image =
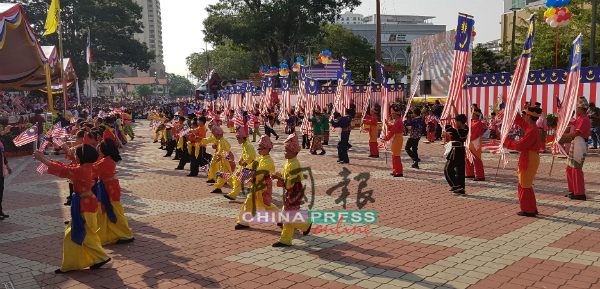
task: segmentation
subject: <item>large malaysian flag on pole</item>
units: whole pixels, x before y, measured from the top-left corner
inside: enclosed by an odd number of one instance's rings
[[[580,78],[582,51],[582,34],[580,34],[573,43],[569,67],[569,73],[567,77],[563,99],[563,101],[560,106],[561,108],[558,120],[558,124],[555,133],[554,140],[552,146],[552,154],[560,153],[568,157],[568,154],[559,142],[563,135],[572,117],[572,114],[576,107],[578,101],[578,97],[577,93],[579,88]],[[557,95],[557,102],[560,102],[560,100]]]
[[[521,111],[521,100],[526,89],[532,53],[532,49],[535,32],[535,12],[529,19],[529,27],[522,54],[516,67],[513,77],[506,103],[501,131],[501,144],[483,147],[488,150],[493,150],[497,153],[500,153],[505,167],[508,162],[504,149],[504,144],[512,127],[517,114]]]

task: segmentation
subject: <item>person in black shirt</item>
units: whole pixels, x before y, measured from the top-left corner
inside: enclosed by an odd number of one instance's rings
[[[457,129],[447,124],[445,128],[447,133],[451,134],[451,143],[447,144],[448,146],[451,144],[451,149],[447,155],[447,162],[444,171],[446,180],[451,187],[450,191],[456,194],[465,194],[465,158],[466,154],[464,145],[467,139],[469,129],[467,125],[466,127],[467,117],[463,114],[456,116],[456,121]]]
[[[334,113],[334,119],[331,124],[331,126],[341,128],[341,137],[337,147],[338,149],[338,163],[343,164],[348,164],[349,160],[347,151],[348,149],[348,142],[350,135],[350,129],[351,117],[347,115],[349,114],[349,108],[345,111],[347,116],[342,117],[338,112]]]

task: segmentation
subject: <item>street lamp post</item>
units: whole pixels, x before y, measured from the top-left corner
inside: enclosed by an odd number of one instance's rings
[[[512,35],[512,45],[511,50],[510,67],[510,71],[513,71],[513,66],[515,41],[515,37],[516,19],[516,14],[518,10],[521,10],[518,8],[511,8],[512,12],[513,10]]]

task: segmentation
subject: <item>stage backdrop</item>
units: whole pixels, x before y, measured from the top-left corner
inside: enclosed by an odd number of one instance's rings
[[[527,101],[536,102],[540,102],[544,114],[553,113],[557,113],[557,104],[556,97],[563,101],[567,70],[541,70],[539,71],[530,71],[527,88],[522,99],[523,104]],[[500,98],[506,101],[512,78],[512,73],[499,73],[495,74],[467,75],[467,82],[473,102],[478,104],[485,116],[489,116],[494,105]],[[585,96],[591,102],[597,103],[600,98],[600,89],[596,88],[600,81],[600,67],[581,68],[581,78],[577,96]]]
[[[411,41],[411,79],[415,79],[419,68],[422,56],[424,57],[423,72],[420,80],[431,80],[432,86],[432,92],[431,96],[436,97],[443,97],[447,96],[452,74],[455,52],[455,40],[456,30],[449,31],[417,39]],[[472,73],[472,55],[470,52],[468,61],[466,74],[469,75]],[[470,51],[472,52],[474,41],[471,41]],[[418,85],[418,83],[412,83],[412,85]],[[419,91],[416,93],[420,95]],[[411,89],[406,90],[411,91]]]

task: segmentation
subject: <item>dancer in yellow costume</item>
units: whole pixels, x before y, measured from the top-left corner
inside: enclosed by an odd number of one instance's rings
[[[247,135],[243,127],[238,127],[236,130],[236,137],[238,142],[242,147],[242,152],[239,163],[239,166],[231,181],[233,182],[233,188],[232,192],[227,195],[224,195],[224,197],[230,200],[236,200],[239,193],[243,188],[244,184],[237,180],[237,174],[241,172],[245,168],[250,168],[250,166],[256,158],[256,153],[252,145],[249,140]]]
[[[245,229],[249,229],[249,224],[241,222],[242,213],[251,211],[254,216],[256,211],[280,211],[275,205],[271,203],[272,199],[272,183],[271,174],[275,173],[275,165],[270,155],[270,151],[273,147],[273,143],[271,141],[269,136],[263,135],[259,141],[259,150],[260,157],[255,160],[251,165],[251,168],[255,171],[253,177],[249,183],[250,191],[238,217],[238,223],[235,227],[236,230]]]
[[[211,131],[211,135],[207,138],[203,138],[197,145],[198,146],[213,144],[213,149],[217,149],[218,140],[215,137],[214,131],[218,129],[222,135],[223,131],[216,124],[215,119],[210,120],[207,125]],[[220,164],[217,160],[218,155],[216,152],[212,157],[211,162],[209,168],[208,178],[206,182],[209,183],[216,183],[216,178],[217,180],[216,174],[219,169]]]
[[[219,127],[212,127],[212,133],[217,143],[217,151],[216,151],[211,164],[209,174],[209,180],[214,173],[214,177],[217,177],[217,170],[221,173],[230,174],[232,173],[232,169],[230,164],[226,157],[229,156],[231,146],[227,140],[223,136],[223,130]],[[218,175],[218,179],[214,186],[215,190],[210,193],[222,193],[221,189],[223,185],[227,182],[233,187],[233,182],[224,178],[220,175]],[[210,138],[201,140],[201,144],[205,144],[209,142]],[[213,182],[206,181],[210,183],[215,183]]]
[[[97,232],[103,245],[112,243],[121,244],[128,243],[134,240],[133,234],[128,226],[128,222],[122,204],[120,203],[121,191],[119,180],[115,178],[116,170],[116,162],[123,160],[119,154],[116,144],[113,139],[106,139],[98,145],[99,160],[93,165],[94,173],[94,177],[98,179],[97,185],[92,189],[97,196],[100,205],[97,214],[98,226],[99,230]]]
[[[283,199],[284,206],[283,211],[296,211],[300,210],[300,205],[304,196],[304,191],[302,183],[304,179],[301,164],[296,158],[301,149],[296,133],[295,132],[288,137],[284,143],[286,161],[282,172],[271,175],[277,182],[278,187],[285,187],[286,190]],[[308,221],[305,223],[284,223],[282,233],[278,242],[271,246],[278,247],[291,246],[294,229],[297,229],[303,232],[304,236],[308,235],[312,225]]]
[[[35,159],[48,166],[48,173],[63,178],[68,178],[73,184],[75,193],[73,195],[71,205],[71,220],[66,228],[63,246],[63,258],[61,268],[54,271],[57,274],[89,267],[96,270],[111,260],[102,247],[100,239],[96,232],[98,230],[96,213],[98,209],[98,202],[91,189],[94,184],[93,175],[93,164],[98,158],[98,152],[90,144],[81,144],[75,150],[75,164],[71,165],[47,158],[41,151],[37,151],[33,154]]]

